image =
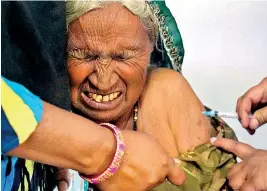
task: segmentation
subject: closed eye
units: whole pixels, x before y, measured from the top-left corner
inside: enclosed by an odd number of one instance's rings
[[[76,49],[74,50],[68,51],[68,56],[72,58],[81,59],[79,60],[89,61],[98,59],[98,55],[93,54],[88,52],[87,50]]]
[[[89,61],[98,59],[98,57],[100,56],[96,55],[87,54],[87,56],[86,54],[84,58],[82,58],[86,61]]]
[[[126,59],[124,55],[112,55],[112,59],[116,60],[121,61]]]

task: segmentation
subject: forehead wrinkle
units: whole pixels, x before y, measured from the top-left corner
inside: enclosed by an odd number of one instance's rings
[[[76,20],[69,26],[68,41],[68,50],[73,49],[82,49],[86,47],[84,35],[83,37],[82,33],[83,33],[81,28],[77,20]]]
[[[110,36],[109,34],[108,36],[108,30],[105,30],[105,26],[107,25],[106,19],[102,19],[100,23],[98,18],[103,18],[103,15],[98,10],[102,9],[101,8],[92,11],[80,17],[79,20],[80,27],[82,28],[83,34],[85,37],[88,49],[92,51],[94,53],[99,54],[105,52],[107,48],[108,44],[103,42],[104,39]]]
[[[78,18],[78,22],[85,42],[88,49],[99,52],[110,51],[114,49],[131,50],[143,49],[145,46],[145,40],[149,39],[147,34],[139,18],[134,15],[124,7],[120,5],[120,6],[107,7],[96,9],[89,12],[85,14]]]
[[[82,31],[82,35],[84,36],[84,39],[87,45],[87,49],[88,47],[90,50],[90,42],[91,44],[91,46],[94,46],[94,43],[96,39],[92,39],[91,42],[88,41],[90,41],[90,35],[89,37],[90,32],[91,32],[93,31],[89,31],[89,28],[91,27],[86,27],[86,22],[83,22],[84,18],[83,20],[83,17],[79,17],[78,19],[79,25]],[[91,35],[91,37],[93,36],[97,36],[95,35]]]

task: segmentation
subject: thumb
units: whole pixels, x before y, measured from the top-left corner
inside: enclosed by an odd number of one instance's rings
[[[260,109],[259,109],[253,114],[253,118],[251,119],[249,124],[249,128],[254,130],[258,128],[260,126],[266,123],[267,123],[267,106],[265,107],[264,107]]]
[[[168,181],[172,183],[173,184],[177,185],[181,185],[185,183],[186,177],[185,172],[181,169],[180,164],[181,166],[181,161],[179,159],[173,158],[170,157],[169,162],[170,160],[169,164],[170,164],[169,172],[167,176]]]
[[[66,191],[70,189],[71,189],[72,185],[72,175],[71,170],[62,168],[58,169],[57,175],[56,180],[57,178],[57,186],[59,191]]]
[[[234,154],[240,158],[243,159],[250,155],[255,149],[251,146],[247,144],[236,141],[231,139],[221,138],[212,137],[210,140],[210,141],[213,145],[224,149],[225,150]]]
[[[57,186],[59,191],[64,191],[68,190],[69,186],[68,187],[68,182],[63,180],[59,181],[61,182],[58,182]]]

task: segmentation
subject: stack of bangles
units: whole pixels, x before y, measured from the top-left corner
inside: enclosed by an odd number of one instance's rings
[[[97,184],[109,178],[116,173],[119,168],[121,163],[123,159],[125,148],[124,140],[121,132],[119,128],[116,127],[116,126],[109,123],[101,123],[100,126],[106,127],[112,131],[115,137],[116,141],[116,151],[111,163],[105,171],[99,175],[92,176],[88,176],[80,173],[80,177],[89,182],[92,184]]]

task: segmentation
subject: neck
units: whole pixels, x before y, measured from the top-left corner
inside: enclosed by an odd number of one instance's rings
[[[112,123],[114,124],[121,129],[126,130],[132,130],[133,128],[133,122],[134,124],[133,117],[134,113],[133,108],[131,111],[126,113],[126,114],[119,118],[115,121]]]

